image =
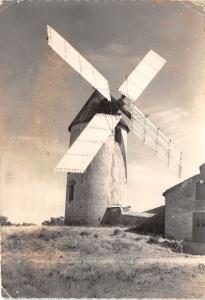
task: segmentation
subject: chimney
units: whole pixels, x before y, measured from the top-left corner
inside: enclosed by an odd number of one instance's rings
[[[205,180],[205,163],[203,164],[199,167],[200,171],[200,178],[204,180]]]

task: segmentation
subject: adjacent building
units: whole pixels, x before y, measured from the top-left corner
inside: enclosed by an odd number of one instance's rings
[[[170,188],[163,193],[163,195],[165,198],[165,236],[172,239],[183,240],[191,247],[195,247],[198,249],[203,248],[202,252],[205,253],[205,186],[205,164],[200,166],[200,173]]]

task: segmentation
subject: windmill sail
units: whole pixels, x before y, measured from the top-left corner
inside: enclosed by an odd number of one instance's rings
[[[81,133],[63,157],[57,166],[56,170],[61,172],[80,173],[84,173],[87,168],[104,143],[111,134],[121,118],[120,116],[112,115],[100,114],[96,114]]]
[[[160,159],[165,161],[170,168],[181,178],[182,165],[181,158],[181,152],[179,152],[171,142],[171,141],[166,138],[157,127],[155,127],[149,119],[133,104],[129,108],[131,115],[130,128],[135,135],[141,140],[143,141],[146,146],[155,152],[155,153]]]
[[[64,60],[75,70],[86,80],[104,96],[107,100],[111,101],[111,99],[109,87],[108,82],[90,63],[73,47],[60,35],[51,27],[47,24],[48,42],[49,46]]]
[[[120,87],[119,90],[121,93],[130,99],[134,101],[136,101],[151,81],[157,74],[164,65],[167,62],[164,59],[152,50],[151,49],[139,64],[131,73]]]

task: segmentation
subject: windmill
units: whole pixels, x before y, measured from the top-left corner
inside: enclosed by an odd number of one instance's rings
[[[135,102],[166,62],[166,61],[151,49],[144,58],[126,79],[119,89],[121,96],[118,100],[111,95],[108,82],[78,51],[51,27],[47,25],[48,41],[49,46],[66,62],[84,78],[88,81],[95,90],[83,107],[69,126],[70,136],[70,147],[58,164],[55,170],[67,173],[65,220],[67,224],[100,224],[107,208],[113,206],[120,205],[126,197],[127,169],[127,134],[131,131],[148,147],[155,152],[158,157],[166,162],[168,166],[180,175],[181,173],[181,154],[174,146],[170,140],[166,138],[156,126],[136,107]]]

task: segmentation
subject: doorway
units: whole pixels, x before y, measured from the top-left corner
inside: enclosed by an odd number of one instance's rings
[[[193,240],[194,242],[198,242],[205,243],[205,212],[193,212]]]

